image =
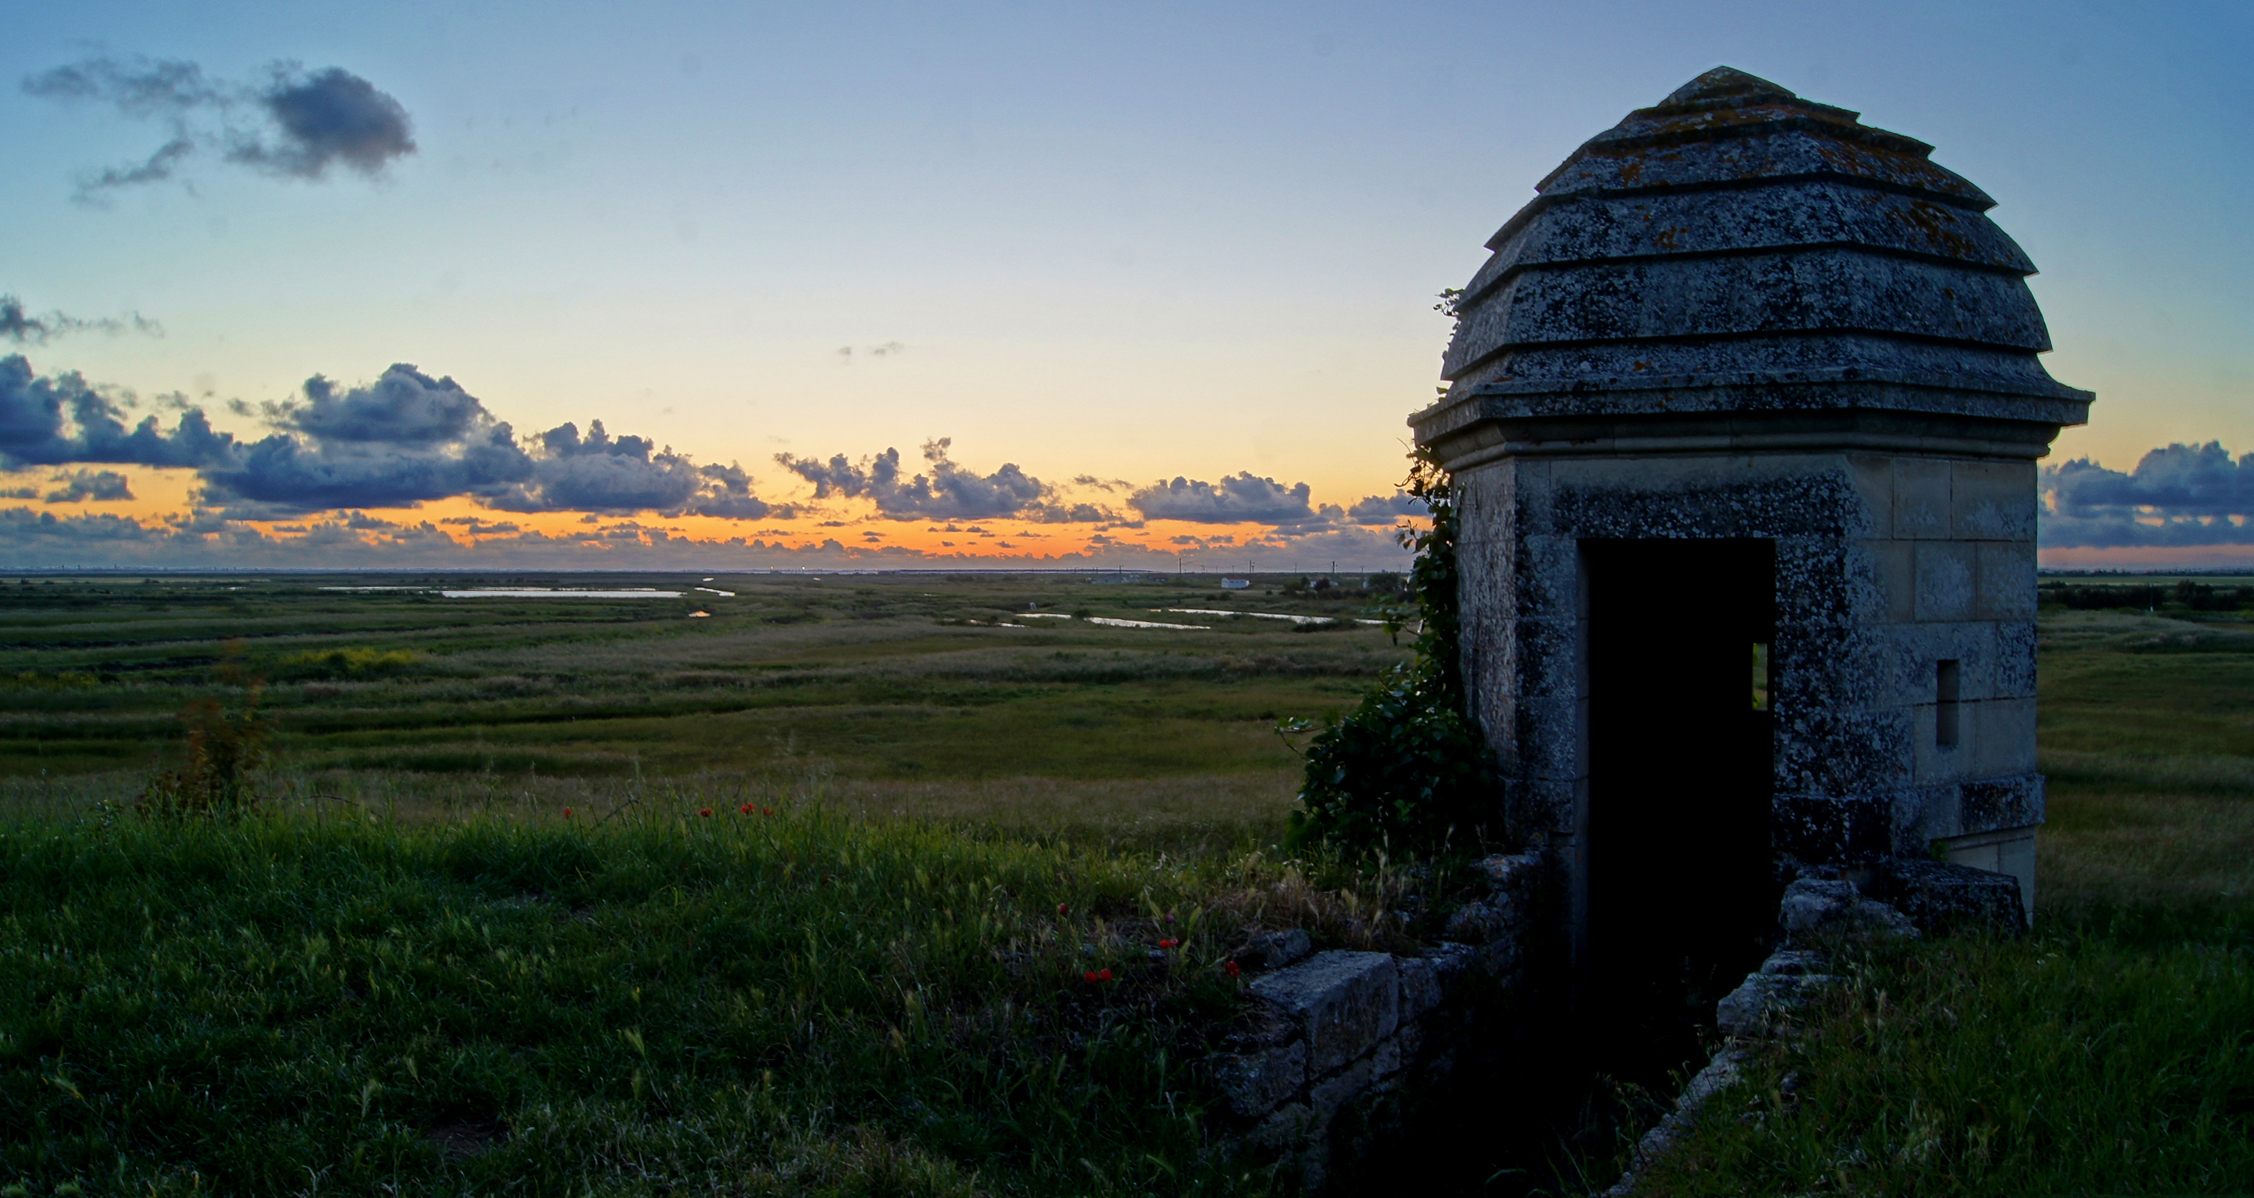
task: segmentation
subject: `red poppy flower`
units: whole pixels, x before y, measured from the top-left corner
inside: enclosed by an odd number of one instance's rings
[[[1162,939],[1158,946],[1163,950],[1170,950],[1178,946],[1180,942],[1179,939]]]
[[[749,815],[753,813],[755,807],[751,804],[747,803],[741,806],[740,812],[745,815]]]
[[[709,818],[713,813],[712,808],[702,808],[699,813],[700,817],[704,817]]]
[[[1101,982],[1110,982],[1113,977],[1112,971],[1107,968],[1099,971],[1096,976]]]
[[[563,808],[563,816],[567,819],[572,817],[573,813],[573,809],[569,807]]]
[[[1059,902],[1056,909],[1058,915],[1063,916],[1068,913],[1068,908],[1067,904],[1063,902]]]
[[[768,816],[772,816],[774,813],[771,808],[762,807],[761,810],[762,814]]]
[[[1084,981],[1089,984],[1096,984],[1099,980],[1099,974],[1095,971],[1088,971],[1084,973]]]
[[[1232,978],[1238,978],[1241,974],[1241,969],[1237,962],[1232,960],[1226,963],[1225,968],[1227,975]]]

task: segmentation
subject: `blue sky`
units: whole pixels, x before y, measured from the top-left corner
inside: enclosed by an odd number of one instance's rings
[[[243,438],[265,435],[255,406],[290,399],[316,373],[351,388],[402,362],[453,380],[520,435],[595,419],[706,464],[740,462],[764,501],[811,504],[810,487],[772,455],[857,458],[949,438],[951,462],[984,479],[1010,463],[1050,485],[1112,479],[1113,539],[1149,538],[1127,497],[1159,480],[1308,483],[1307,520],[1256,518],[1169,534],[1313,550],[1317,534],[1382,554],[1382,528],[1313,517],[1392,492],[1410,411],[1430,399],[1446,327],[1431,298],[1477,269],[1485,239],[1575,146],[1713,65],[1731,64],[1936,145],[1935,158],[1996,196],[1995,218],[2043,268],[2032,283],[2053,329],[2052,374],[2100,394],[2090,427],[2065,434],[2055,455],[2128,472],[2148,450],[2180,441],[2254,452],[2254,235],[2244,217],[2254,5],[2232,4],[946,5],[339,6],[93,3],[20,11],[0,52],[0,143],[11,150],[0,286],[34,313],[152,318],[164,335],[84,331],[20,349],[36,368],[150,396],[179,391]],[[87,172],[146,159],[167,137],[163,122],[26,93],[16,82],[96,56],[193,61],[208,79],[253,90],[278,60],[347,71],[398,101],[417,145],[372,179],[342,168],[311,181],[191,154],[172,179],[73,200]],[[51,513],[189,511],[192,474],[134,473],[136,502],[32,504]],[[923,525],[838,509],[857,536],[936,553]]]

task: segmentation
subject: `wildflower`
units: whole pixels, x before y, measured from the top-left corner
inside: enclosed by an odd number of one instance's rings
[[[1065,916],[1068,912],[1068,905],[1064,902],[1058,902],[1056,909],[1058,916]]]
[[[1170,950],[1176,948],[1180,943],[1179,939],[1168,938],[1170,939],[1162,939],[1159,943],[1159,947],[1163,950]]]
[[[751,815],[754,811],[754,805],[746,803],[740,807],[740,812],[745,815]]]
[[[1096,984],[1099,980],[1099,974],[1095,971],[1088,971],[1084,973],[1084,981],[1089,984]]]
[[[563,816],[567,819],[571,818],[573,814],[573,809],[569,807],[563,808]]]
[[[1110,982],[1113,978],[1112,971],[1107,968],[1097,972],[1097,979],[1102,982]]]
[[[1240,977],[1241,971],[1238,962],[1231,960],[1226,963],[1225,970],[1228,976],[1233,979]]]
[[[774,813],[771,808],[763,807],[761,809],[761,813],[766,816],[772,816]]]
[[[713,810],[710,808],[704,808],[699,811],[700,817],[710,818],[713,814]]]

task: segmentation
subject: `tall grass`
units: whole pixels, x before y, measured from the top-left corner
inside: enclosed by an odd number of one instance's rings
[[[1938,1194],[2235,1193],[2254,1191],[2254,749],[2243,714],[2254,685],[2254,659],[2193,623],[2160,617],[2080,612],[2044,619],[2042,657],[2042,768],[2049,777],[2048,822],[2039,841],[2037,931],[2027,940],[1954,939],[1858,955],[1797,1038],[1751,1062],[1746,1083],[1710,1103],[1687,1142],[1644,1172],[1643,1194]]]
[[[2068,927],[2024,941],[1962,939],[1856,959],[1796,1041],[1774,1048],[1752,1069],[1750,1082],[1708,1105],[1690,1142],[1645,1174],[1642,1192],[1652,1194],[2238,1194],[2254,1187],[2254,943],[2151,942],[2151,920],[2129,912],[2126,919]]]
[[[1212,1150],[1193,1066],[1235,995],[1219,965],[1237,918],[1210,901],[1223,869],[1047,842],[974,840],[912,823],[863,824],[807,807],[768,815],[756,795],[709,815],[644,805],[597,826],[583,812],[536,822],[492,817],[415,828],[345,809],[230,821],[24,818],[0,825],[0,1180],[32,1193],[345,1192],[1048,1194],[1253,1192],[1264,1184]]]

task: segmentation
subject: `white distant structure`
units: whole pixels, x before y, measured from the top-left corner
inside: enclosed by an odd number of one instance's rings
[[[1228,590],[1237,590],[1248,589],[1251,585],[1250,579],[1228,578],[1224,577],[1220,582],[1221,588]]]

